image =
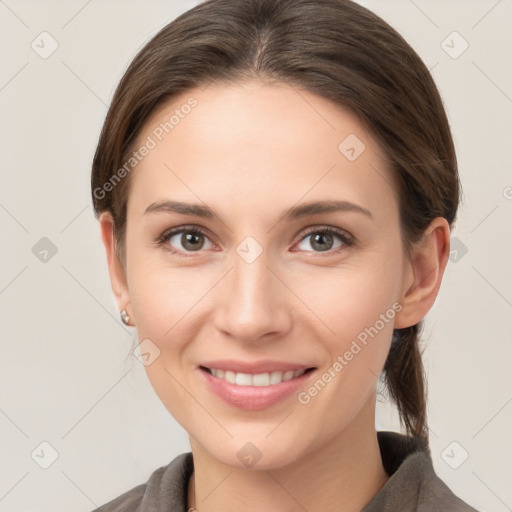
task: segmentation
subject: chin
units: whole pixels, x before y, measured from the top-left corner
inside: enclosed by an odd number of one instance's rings
[[[292,443],[292,437],[286,436],[290,444],[285,443],[283,438],[277,436],[272,440],[264,438],[268,433],[268,431],[260,437],[248,435],[232,438],[224,442],[212,443],[210,438],[202,447],[209,455],[221,463],[227,466],[238,469],[255,470],[272,470],[284,467],[295,462],[300,455],[296,442]]]

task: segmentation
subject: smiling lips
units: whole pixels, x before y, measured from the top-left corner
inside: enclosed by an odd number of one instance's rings
[[[300,388],[315,368],[314,367],[273,361],[264,361],[257,363],[248,363],[233,361],[213,361],[202,364],[199,368],[210,390],[225,401],[234,406],[247,410],[261,410],[278,402]]]
[[[232,384],[243,386],[267,386],[276,384],[296,378],[304,374],[306,370],[288,371],[275,371],[271,372],[254,374],[246,373],[242,373],[230,371],[226,371],[222,369],[208,368],[211,374],[216,377],[224,380]]]

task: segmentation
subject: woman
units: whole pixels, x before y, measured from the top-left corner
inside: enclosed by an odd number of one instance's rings
[[[380,18],[349,0],[208,0],[166,25],[136,56],[120,82],[105,121],[93,163],[92,195],[107,256],[112,286],[124,323],[137,328],[141,357],[151,383],[162,402],[189,435],[192,450],[153,472],[149,480],[100,508],[100,512],[145,510],[250,511],[404,511],[475,510],[453,494],[434,472],[429,452],[423,369],[418,344],[419,326],[436,299],[448,257],[450,233],[458,207],[459,185],[454,147],[442,102],[428,70],[408,44]],[[407,434],[375,431],[376,384],[382,373]]]

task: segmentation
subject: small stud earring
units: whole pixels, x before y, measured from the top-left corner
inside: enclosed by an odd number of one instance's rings
[[[126,309],[124,309],[120,312],[120,316],[122,321],[125,325],[129,325],[130,319],[130,317]]]

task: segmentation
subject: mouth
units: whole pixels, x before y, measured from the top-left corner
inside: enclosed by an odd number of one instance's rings
[[[199,366],[200,370],[216,378],[237,386],[246,386],[267,387],[277,385],[300,377],[315,370],[315,367],[300,368],[296,370],[288,369],[270,371],[266,372],[254,373],[238,372],[215,367]]]
[[[285,401],[305,387],[314,376],[318,368],[314,366],[275,360],[246,361],[230,359],[232,360],[216,360],[204,361],[197,368],[200,380],[211,393],[228,405],[247,411],[261,411]]]

